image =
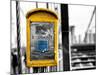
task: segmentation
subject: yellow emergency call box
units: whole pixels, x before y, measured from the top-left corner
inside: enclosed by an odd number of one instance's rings
[[[58,50],[58,17],[56,13],[50,10],[41,8],[38,8],[34,9],[30,11],[26,14],[27,24],[26,26],[27,30],[26,28],[27,38],[27,42],[26,57],[27,66],[30,67],[35,67],[50,66],[56,66],[57,64],[58,52],[57,54]]]

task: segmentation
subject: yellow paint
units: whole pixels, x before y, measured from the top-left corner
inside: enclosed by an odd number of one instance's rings
[[[47,9],[39,8],[32,10],[28,12],[26,16],[27,20],[27,26],[26,24],[27,32],[26,30],[27,36],[26,35],[27,39],[27,48],[26,52],[27,66],[29,67],[33,67],[48,66],[56,66],[58,61],[57,58],[58,60],[58,19],[57,14],[56,14],[53,12]],[[53,60],[48,60],[50,59],[46,60],[31,60],[30,62],[30,22],[45,22],[54,23],[54,47],[55,59]]]

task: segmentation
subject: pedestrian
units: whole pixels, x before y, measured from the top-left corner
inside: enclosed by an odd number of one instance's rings
[[[12,63],[10,64],[12,64],[13,72],[15,75],[17,73],[17,69],[18,63],[17,52],[15,48],[14,52],[11,52],[12,59]]]

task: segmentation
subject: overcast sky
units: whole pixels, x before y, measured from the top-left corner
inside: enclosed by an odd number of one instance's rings
[[[90,19],[92,15],[92,13],[94,9],[94,7],[92,6],[75,5],[70,5],[68,6],[69,12],[69,26],[74,25],[75,27],[75,34],[77,37],[77,39],[80,34],[81,36],[82,40],[84,38],[84,34],[88,26]],[[26,13],[32,9],[36,8],[36,3],[34,2],[20,2],[20,19],[21,33],[21,45],[24,45],[25,47],[26,43],[26,16],[25,18]],[[16,42],[15,38],[16,40],[16,14],[15,7],[15,3],[13,0],[12,5],[12,46],[14,47],[16,46],[15,42]],[[54,7],[57,7],[58,8],[58,15],[60,19],[60,4],[55,4],[55,5],[51,3],[49,3],[49,9],[53,11],[57,12],[57,11],[54,10]],[[41,8],[46,8],[46,3],[38,3],[38,7]],[[93,32],[96,30],[93,30],[95,23],[95,15],[91,24],[91,27],[90,27],[93,31]]]
[[[80,34],[82,39],[84,38],[84,34],[86,31],[90,21],[92,14],[94,10],[94,6],[90,6],[76,5],[69,5],[69,25],[74,25],[75,27],[75,34],[77,37],[77,39]],[[95,30],[93,30],[93,28],[95,25],[95,15],[94,15],[90,28],[92,29],[89,29],[93,31],[91,32],[95,32]]]

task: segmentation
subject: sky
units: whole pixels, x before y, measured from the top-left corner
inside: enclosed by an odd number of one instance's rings
[[[75,28],[75,34],[78,40],[78,36],[81,35],[81,39],[85,38],[84,37],[84,33],[85,33],[89,23],[92,13],[94,9],[94,7],[92,6],[74,5],[68,5],[69,19],[69,26],[73,26],[74,24]],[[34,2],[20,2],[20,19],[21,35],[21,44],[22,46],[26,46],[26,17],[25,17],[27,12],[35,8],[36,8],[36,3]],[[11,36],[12,38],[12,46],[15,47],[16,47],[16,12],[15,7],[15,3],[13,0],[12,5],[12,26],[11,24],[12,32],[11,34],[13,35]],[[60,11],[61,13],[60,8],[60,4],[55,4],[49,3],[49,9],[55,12],[59,14],[58,15],[59,17],[60,18],[61,18],[60,13],[61,15]],[[93,30],[95,23],[95,14],[93,20],[94,21],[92,21],[90,29],[92,29],[93,33],[95,30],[95,29]],[[38,8],[46,8],[46,3],[38,3]],[[59,8],[58,9],[58,11],[55,11],[54,8],[55,7]],[[59,25],[61,21],[62,20],[59,19]]]
[[[81,38],[83,41],[84,37],[84,34],[86,31],[90,21],[92,14],[94,10],[94,6],[90,6],[76,5],[69,5],[69,25],[71,26],[75,26],[75,34],[78,39],[79,34],[80,36],[81,34]],[[94,15],[90,28],[91,30],[92,28],[92,32],[95,32],[95,30],[93,30],[93,28],[95,25],[95,15]]]

